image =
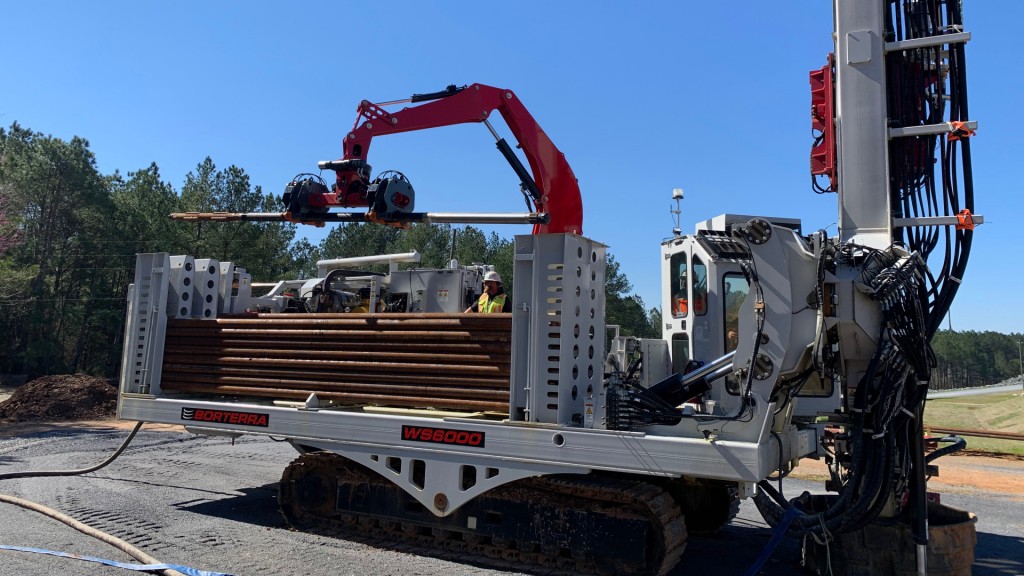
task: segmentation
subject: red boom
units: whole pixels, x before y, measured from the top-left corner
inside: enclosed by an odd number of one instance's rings
[[[577,180],[563,153],[558,149],[512,91],[479,84],[473,84],[449,95],[391,113],[374,104],[364,100],[358,108],[359,115],[352,130],[344,139],[343,148],[345,161],[366,161],[372,139],[378,136],[472,122],[484,122],[495,109],[501,114],[527,158],[539,195],[534,200],[536,211],[549,213],[549,223],[534,225],[533,233],[582,233],[582,202]],[[329,195],[329,203],[336,206],[368,206],[362,187],[368,176],[365,170],[338,168],[334,193]]]

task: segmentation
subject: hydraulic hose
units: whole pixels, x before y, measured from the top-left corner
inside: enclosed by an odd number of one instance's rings
[[[4,474],[0,474],[0,480],[37,477],[52,477],[80,475],[96,471],[108,465],[116,459],[127,447],[141,428],[144,422],[139,421],[121,445],[109,458],[97,465],[88,468],[75,470],[53,471],[26,471]]]
[[[146,564],[161,564],[161,562],[125,541],[112,535],[86,525],[64,514],[40,504],[12,496],[0,494],[0,501],[22,507],[39,513],[59,521],[85,534],[93,537],[119,549],[136,559]],[[166,576],[185,576],[180,572],[168,569],[159,571]]]
[[[968,443],[963,438],[956,436],[948,436],[940,439],[940,442],[954,442],[950,445],[936,450],[928,454],[925,459],[925,463],[930,463],[936,459],[949,454],[965,449]]]
[[[801,514],[794,518],[791,530],[818,532],[821,527],[830,532],[840,532],[871,518],[868,510],[873,510],[877,505],[884,483],[885,474],[891,469],[889,456],[886,449],[891,441],[884,439],[880,454],[877,447],[871,449],[874,460],[867,470],[870,474],[866,479],[864,474],[859,474],[843,487],[839,495],[826,509],[819,512]],[[766,479],[758,484],[759,489],[754,498],[755,503],[764,518],[773,527],[779,523],[785,511],[792,507],[792,503],[786,501]],[[862,443],[860,451],[864,452],[868,451],[868,443]],[[861,489],[861,483],[866,480],[865,488]]]
[[[0,494],[0,501],[34,511],[59,521],[85,534],[93,537],[119,549],[145,564],[161,564],[156,559],[125,541],[80,522],[62,513],[37,503],[12,496]],[[112,455],[102,462],[92,467],[74,470],[40,471],[26,471],[4,474],[0,474],[0,480],[23,478],[71,476],[84,474],[96,471],[110,464],[126,449],[144,423],[140,421],[135,426],[120,446]],[[175,570],[160,570],[166,576],[185,576]]]

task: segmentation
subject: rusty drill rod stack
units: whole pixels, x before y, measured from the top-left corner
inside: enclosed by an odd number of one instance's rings
[[[301,401],[314,392],[322,399],[349,406],[368,405],[476,411],[509,411],[511,315],[393,314],[264,314],[211,320],[169,320],[161,386],[164,390],[192,394],[228,394]]]

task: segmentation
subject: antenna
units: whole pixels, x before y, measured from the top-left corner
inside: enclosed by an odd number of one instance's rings
[[[676,204],[674,209],[670,206],[670,212],[673,216],[674,220],[674,226],[672,230],[674,236],[681,236],[680,217],[681,212],[680,203],[684,196],[684,192],[682,188],[675,188],[672,192],[672,197],[675,201]]]

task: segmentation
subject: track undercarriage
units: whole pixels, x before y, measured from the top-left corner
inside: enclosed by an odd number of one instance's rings
[[[478,564],[579,574],[663,575],[676,565],[686,546],[687,531],[682,512],[669,490],[656,482],[598,474],[543,476],[516,481],[488,491],[444,518],[436,517],[401,489],[369,469],[328,451],[302,454],[283,472],[278,499],[287,522],[296,529],[332,536],[352,536],[401,545],[403,549]]]

